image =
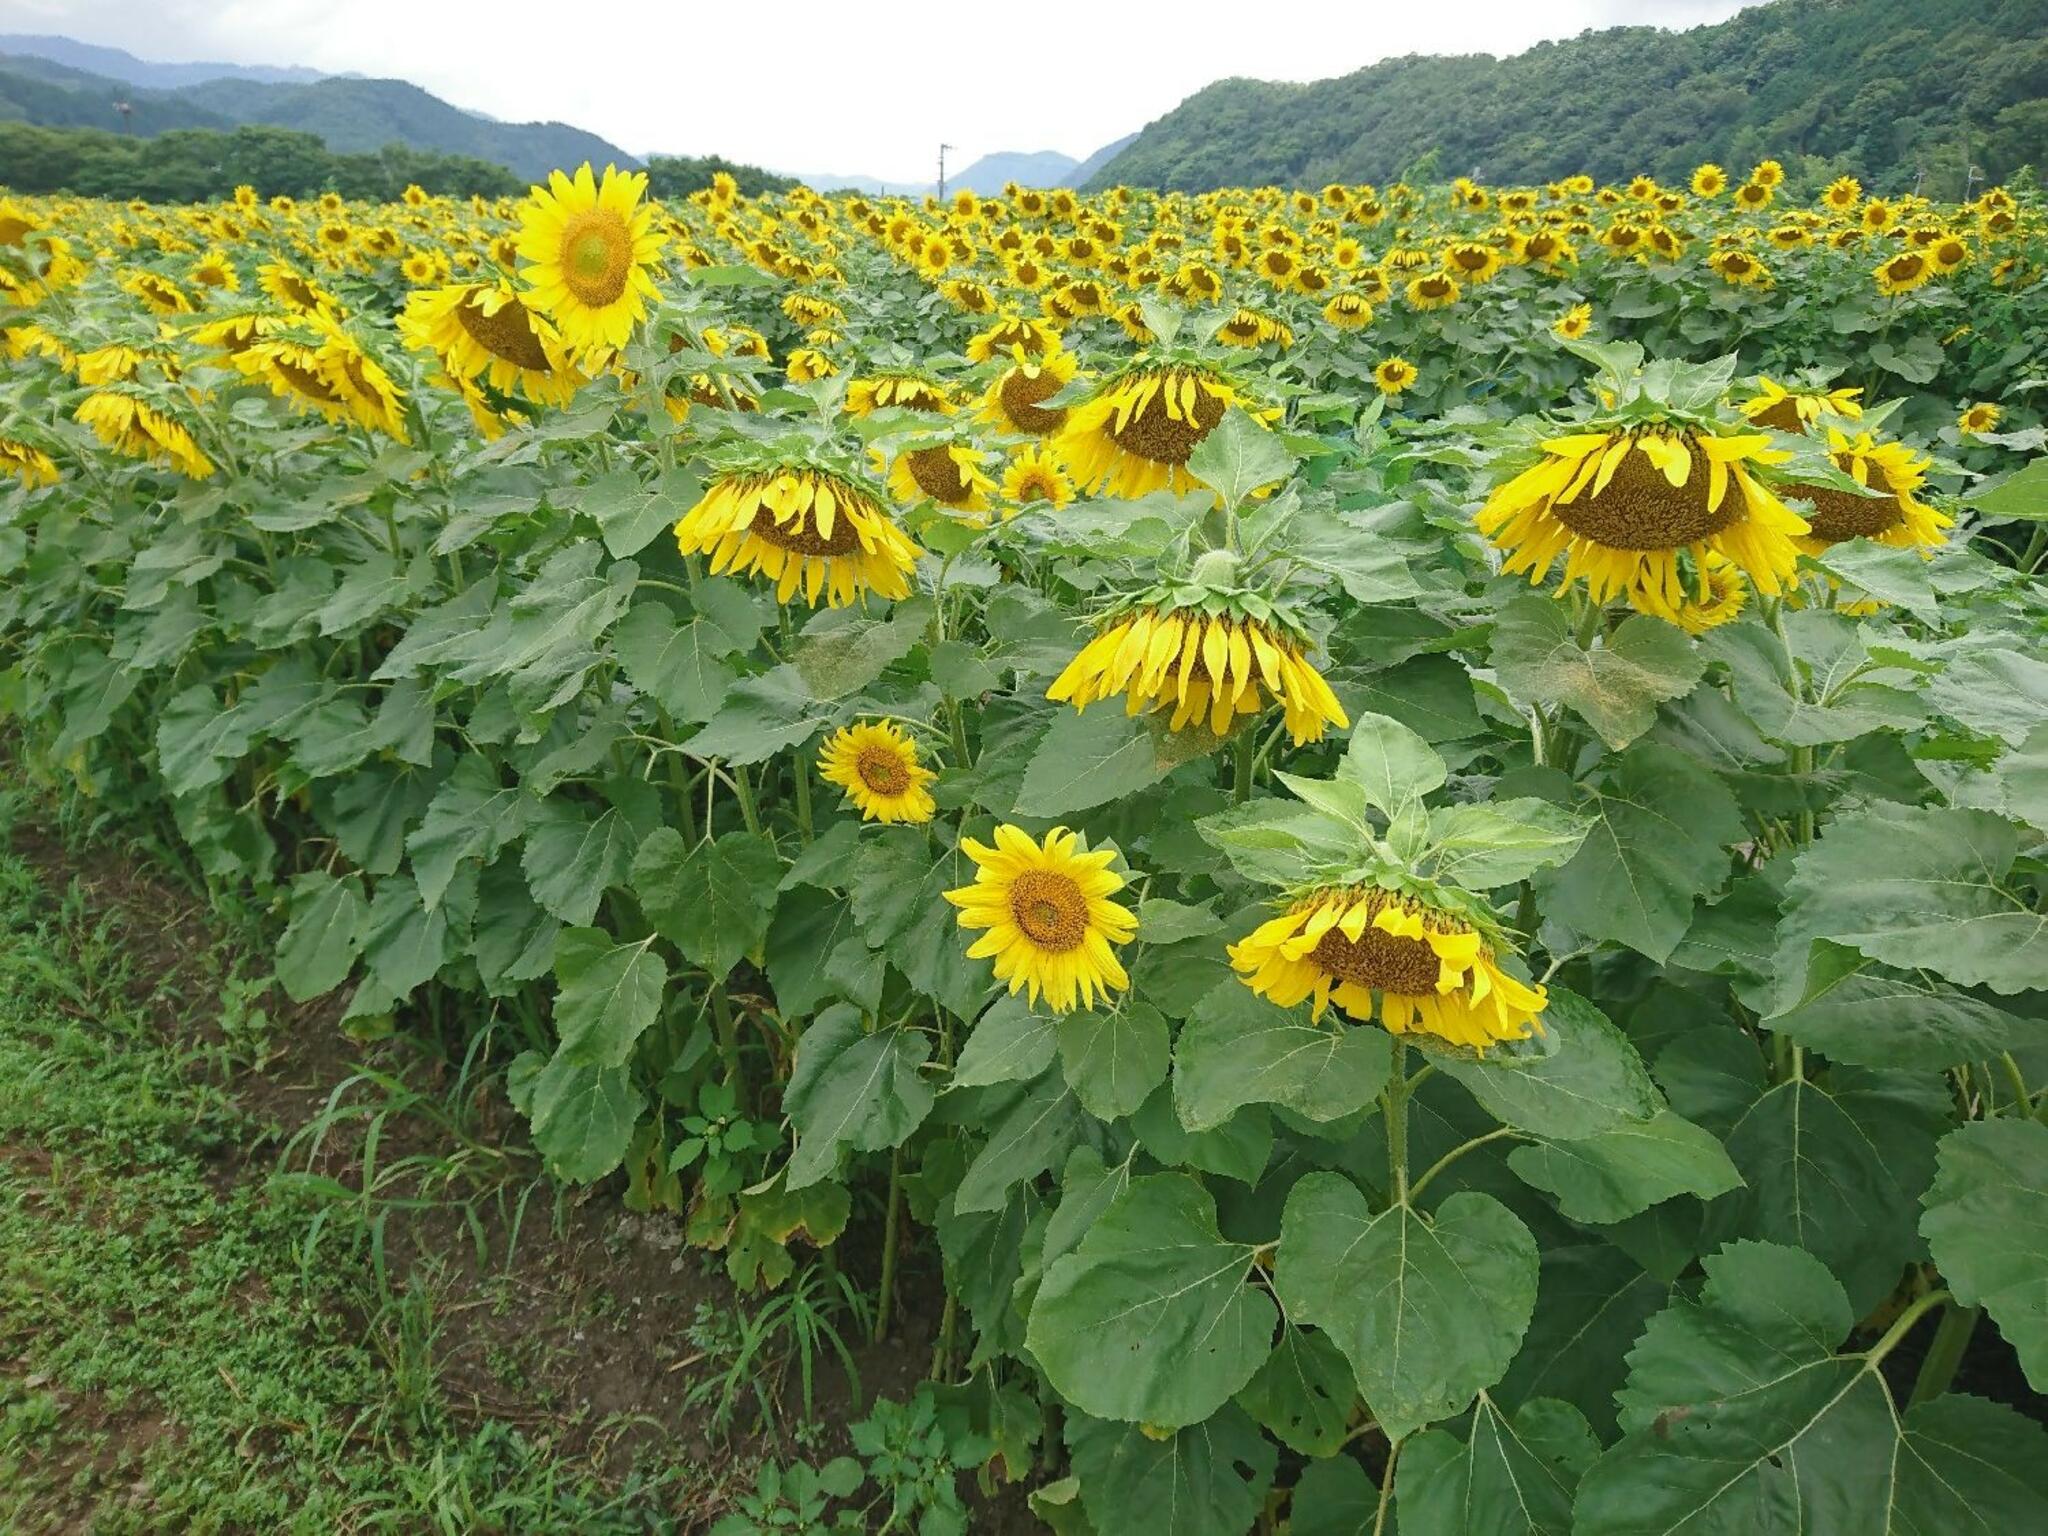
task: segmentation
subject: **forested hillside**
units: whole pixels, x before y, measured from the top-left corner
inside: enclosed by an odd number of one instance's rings
[[[1652,28],[1611,29],[1536,47],[1512,58],[1416,56],[1386,61],[1341,78],[1301,86],[1231,78],[1206,88],[1154,123],[1093,177],[1092,187],[1121,183],[1192,190],[1230,185],[1389,181],[1418,168],[1505,183],[1535,183],[1582,171],[1607,180],[1643,171],[1677,181],[1704,159],[1743,169],[1760,157],[1825,159],[1888,191],[1923,182],[1928,193],[1961,196],[1972,164],[1994,181],[2048,160],[2048,0],[1776,0],[1716,25],[1676,34]]]

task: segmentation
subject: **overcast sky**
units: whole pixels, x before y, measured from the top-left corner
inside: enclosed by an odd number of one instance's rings
[[[460,106],[509,120],[556,119],[598,132],[630,152],[715,153],[785,171],[930,180],[938,142],[952,143],[955,169],[988,151],[1057,149],[1078,158],[1160,116],[1201,86],[1226,75],[1306,81],[1345,73],[1380,59],[1415,52],[1517,52],[1538,41],[1626,23],[1686,28],[1729,17],[1752,0],[1475,0],[1419,5],[1378,0],[1296,0],[1249,7],[1206,0],[1011,0],[1007,3],[825,0],[387,0],[0,0],[0,32],[58,33],[158,60],[284,64],[407,79]]]

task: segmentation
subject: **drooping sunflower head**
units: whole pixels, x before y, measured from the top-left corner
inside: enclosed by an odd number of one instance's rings
[[[1457,280],[1448,273],[1433,273],[1411,279],[1405,289],[1406,297],[1410,305],[1420,310],[1432,310],[1446,308],[1458,302],[1462,295],[1462,290]]]
[[[1047,690],[1047,698],[1083,709],[1102,699],[1123,694],[1128,714],[1171,710],[1169,730],[1204,726],[1218,737],[1228,734],[1242,718],[1254,718],[1278,703],[1295,744],[1323,739],[1327,727],[1347,728],[1350,720],[1326,682],[1307,657],[1307,642],[1301,630],[1266,601],[1168,583],[1111,615]]]
[[[565,405],[583,380],[558,332],[546,318],[527,306],[509,286],[501,282],[456,284],[412,293],[396,325],[408,346],[435,352],[448,372],[470,380],[484,375],[492,387],[506,394],[516,389],[536,404]]]
[[[874,450],[875,468],[885,472],[891,496],[906,507],[928,499],[956,513],[987,514],[991,495],[997,488],[984,467],[991,457],[988,452],[962,440],[944,439],[911,444],[888,457],[880,448]]]
[[[88,395],[74,410],[75,419],[89,427],[106,446],[127,457],[166,464],[191,479],[204,479],[215,473],[215,467],[184,426],[152,403],[122,389],[107,389]]]
[[[1493,246],[1479,242],[1455,242],[1444,250],[1442,261],[1445,272],[1454,278],[1477,285],[1488,281],[1500,271],[1502,264],[1502,253]]]
[[[1808,386],[1781,383],[1767,376],[1758,376],[1756,393],[1738,404],[1742,414],[1751,424],[1787,433],[1808,434],[1827,417],[1854,419],[1861,417],[1860,387],[1826,388],[1824,384]]]
[[[853,379],[848,383],[844,407],[849,415],[867,417],[882,409],[899,409],[928,414],[951,415],[956,408],[945,385],[918,373],[904,370],[884,370],[868,376]]]
[[[1932,461],[1895,442],[1880,442],[1868,431],[1852,436],[1830,426],[1827,442],[1833,466],[1868,494],[1823,484],[1790,482],[1784,486],[1784,496],[1809,523],[1809,532],[1798,541],[1804,551],[1818,555],[1835,543],[1862,537],[1896,548],[1939,547],[1954,519],[1917,499]]]
[[[995,979],[1007,983],[1011,994],[1026,988],[1032,1004],[1042,995],[1053,1009],[1065,1013],[1126,988],[1130,981],[1114,950],[1137,933],[1136,915],[1111,899],[1127,882],[1111,868],[1115,850],[1088,851],[1074,832],[1055,827],[1040,844],[1017,826],[998,825],[993,847],[965,838],[960,845],[977,866],[973,883],[943,893],[958,909],[961,928],[982,933],[967,951],[969,959],[993,958]]]
[[[1055,510],[1065,506],[1075,498],[1074,486],[1056,459],[1040,444],[1033,444],[1015,457],[1004,471],[1002,482],[1002,494],[1006,503],[1017,509],[1035,505],[1048,505]]]
[[[864,820],[889,824],[930,822],[937,809],[927,787],[937,775],[921,765],[914,741],[895,724],[863,722],[835,731],[819,752],[819,773],[824,780],[843,789]]]
[[[1673,603],[1671,592],[1653,582],[1626,593],[1630,605],[1638,611],[1664,619],[1695,636],[1736,619],[1748,604],[1749,586],[1738,567],[1724,556],[1709,553],[1699,562],[1696,581],[1687,587],[1679,601]]]
[[[978,418],[1003,433],[1046,438],[1059,431],[1068,418],[1066,407],[1043,405],[1074,379],[1077,365],[1072,354],[1055,344],[1051,350],[1032,355],[1020,346],[1012,350],[1013,364],[992,381],[982,396]]]
[[[60,477],[56,464],[46,452],[32,444],[9,437],[0,437],[0,475],[12,476],[28,489],[57,484]]]
[[[1504,574],[1526,573],[1538,585],[1562,555],[1560,589],[1582,579],[1596,602],[1633,592],[1654,591],[1668,608],[1682,603],[1687,589],[1680,557],[1688,555],[1696,569],[1712,553],[1732,560],[1766,595],[1780,595],[1794,579],[1798,552],[1794,539],[1808,528],[1752,471],[1760,465],[1784,460],[1765,434],[1726,434],[1703,424],[1664,422],[1591,430],[1543,442],[1539,463],[1499,485],[1477,517],[1477,526],[1505,555]]]
[[[1379,1020],[1392,1034],[1420,1032],[1479,1052],[1538,1030],[1548,1000],[1544,987],[1520,981],[1500,967],[1498,945],[1469,912],[1377,886],[1341,886],[1298,894],[1281,913],[1229,948],[1231,963],[1246,986],[1283,1008],[1309,1001],[1318,1022],[1332,1002],[1355,1021]]]
[[[760,574],[776,583],[778,601],[787,602],[800,593],[810,606],[846,607],[870,591],[890,601],[907,597],[918,551],[886,507],[867,486],[838,471],[794,464],[730,469],[714,475],[700,499],[674,527],[681,553],[708,555],[713,575],[734,571]]]
[[[1102,383],[1086,400],[1072,408],[1056,440],[1056,449],[1083,491],[1133,499],[1163,488],[1185,493],[1199,483],[1185,468],[1192,453],[1232,406],[1248,406],[1247,400],[1226,377],[1200,364],[1141,360]]]
[[[258,268],[258,283],[266,294],[295,314],[304,315],[339,313],[341,307],[334,295],[285,261],[265,263]]]
[[[647,181],[645,172],[622,172],[608,165],[600,183],[587,162],[572,177],[558,170],[551,174],[547,188],[535,187],[521,210],[518,246],[527,301],[551,319],[570,349],[580,355],[613,352],[622,347],[652,301],[659,300],[653,274],[666,238],[651,204],[643,202]]]
[[[1323,307],[1321,312],[1324,320],[1339,330],[1349,331],[1361,329],[1371,324],[1375,313],[1373,305],[1356,291],[1343,291],[1332,296]]]

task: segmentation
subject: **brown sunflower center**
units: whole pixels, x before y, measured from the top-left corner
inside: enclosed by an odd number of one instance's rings
[[[960,467],[946,446],[941,445],[911,451],[904,456],[912,478],[923,493],[943,504],[955,504],[967,500],[970,492]]]
[[[577,212],[565,223],[560,244],[560,260],[565,285],[580,302],[591,307],[603,307],[617,301],[625,291],[632,263],[633,236],[624,218],[608,208],[596,207]]]
[[[1441,965],[1433,949],[1423,940],[1398,936],[1368,926],[1355,942],[1333,927],[1319,939],[1309,958],[1328,974],[1348,983],[1405,996],[1435,995]]]
[[[1553,504],[1552,513],[1574,533],[1614,550],[1674,550],[1694,544],[1732,525],[1742,502],[1733,487],[1726,488],[1719,508],[1709,507],[1711,473],[1704,450],[1691,437],[1678,438],[1692,462],[1686,484],[1675,487],[1633,443],[1605,488],[1595,494],[1582,493],[1574,502]]]
[[[893,797],[903,793],[910,787],[910,777],[902,760],[893,750],[879,746],[870,746],[859,753],[855,763],[855,771],[868,789],[879,795]]]
[[[1046,410],[1039,404],[1059,391],[1061,383],[1049,370],[1030,373],[1023,369],[1012,369],[1002,380],[998,393],[1005,415],[1018,430],[1034,435],[1047,435],[1059,429],[1067,418],[1065,408]]]
[[[552,371],[550,362],[533,331],[531,319],[523,304],[509,297],[494,311],[487,314],[482,306],[481,296],[473,293],[457,306],[456,315],[463,330],[488,352],[524,371],[546,374]]]
[[[283,356],[272,358],[272,366],[296,393],[310,400],[328,404],[340,404],[342,398],[329,381],[315,371]]]
[[[1227,407],[1223,398],[1198,385],[1191,420],[1168,417],[1164,390],[1178,388],[1179,378],[1170,375],[1162,386],[1162,392],[1151,399],[1141,411],[1133,414],[1121,429],[1111,428],[1110,436],[1120,449],[1153,462],[1174,465],[1185,464],[1198,444],[1221,421]]]
[[[1768,408],[1751,418],[1754,424],[1773,430],[1789,433],[1803,433],[1804,426],[1799,416],[1796,403],[1790,396],[1779,398]]]
[[[750,534],[765,543],[788,552],[809,557],[842,556],[853,554],[860,548],[859,535],[842,495],[829,535],[820,536],[810,512],[791,522],[777,522],[773,511],[764,504],[757,508],[750,522]]]
[[[1897,527],[1902,520],[1902,509],[1896,496],[1864,497],[1830,486],[1786,487],[1786,499],[1796,499],[1812,509],[1806,513],[1812,537],[1831,543],[1861,537],[1877,537]]]
[[[1066,874],[1043,870],[1026,870],[1012,881],[1009,898],[1012,917],[1025,936],[1042,949],[1064,952],[1079,947],[1087,933],[1088,903],[1078,884]]]

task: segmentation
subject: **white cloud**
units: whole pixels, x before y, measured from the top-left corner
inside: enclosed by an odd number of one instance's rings
[[[1455,7],[1298,0],[1270,19],[1213,1],[1043,0],[1007,5],[781,0],[710,4],[653,0],[36,0],[0,0],[0,32],[55,32],[159,60],[287,64],[410,80],[458,105],[509,120],[557,119],[600,133],[631,152],[717,153],[782,169],[928,180],[939,142],[954,144],[954,167],[990,151],[1055,149],[1079,157],[1167,112],[1188,94],[1225,75],[1301,80],[1334,76],[1402,53],[1506,52],[1595,27],[1644,24],[1683,28],[1723,19],[1754,0],[1471,0]]]

